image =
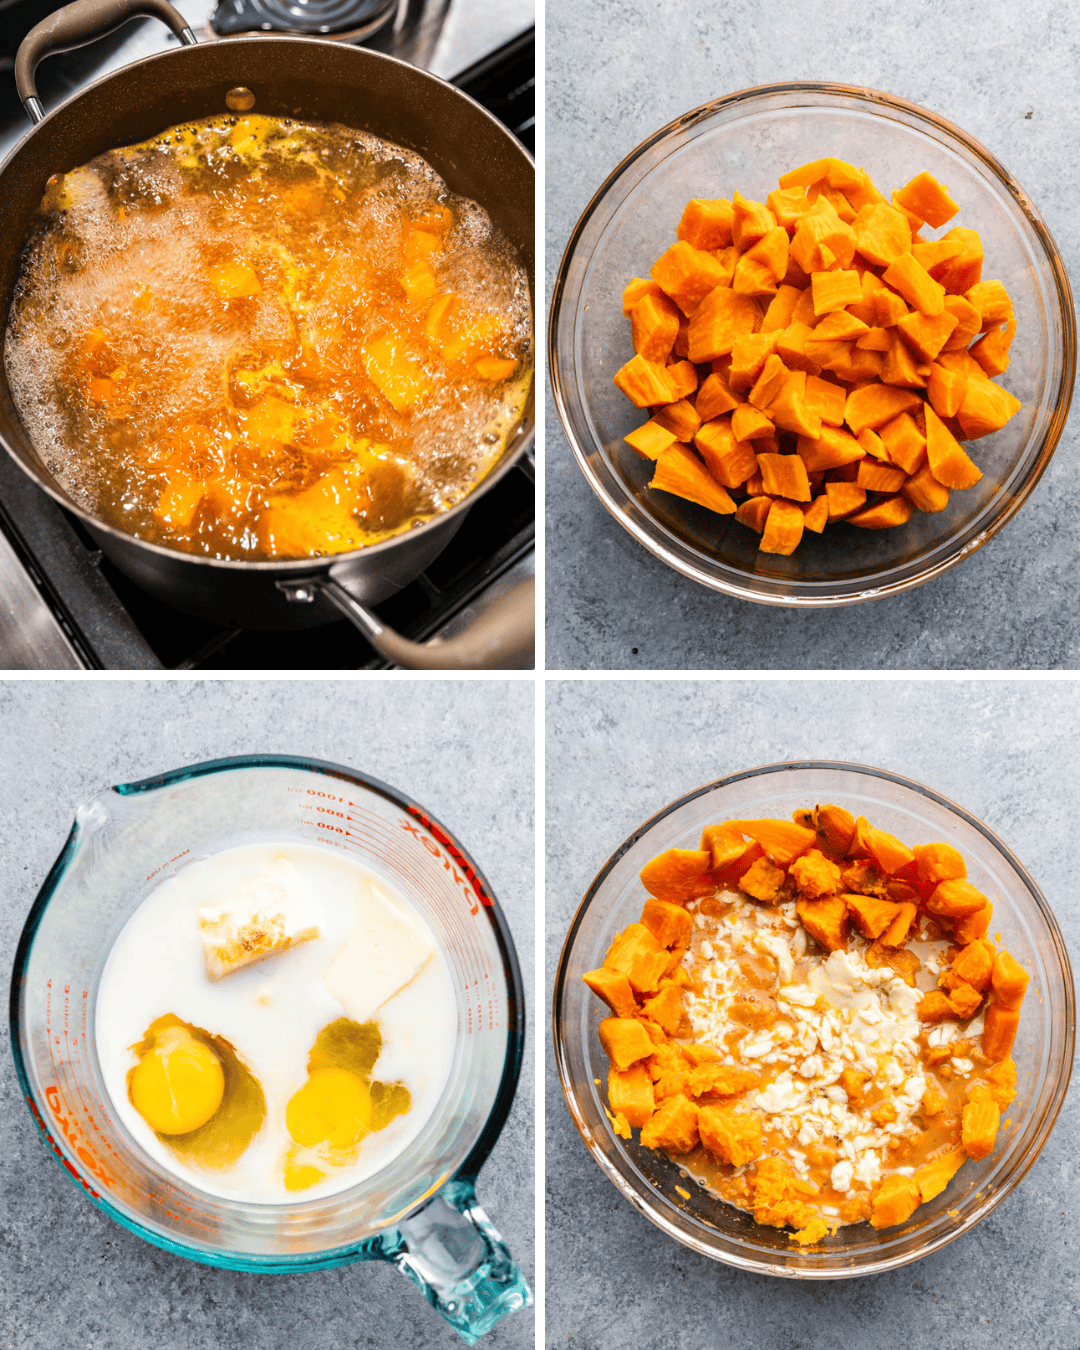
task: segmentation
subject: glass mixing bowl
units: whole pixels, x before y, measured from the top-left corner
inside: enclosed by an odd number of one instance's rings
[[[621,1193],[663,1232],[710,1258],[757,1273],[806,1278],[841,1278],[889,1270],[929,1254],[974,1227],[1020,1182],[1044,1146],[1065,1099],[1074,1053],[1076,994],[1063,938],[1047,902],[1023,866],[982,822],[924,786],[883,770],[835,762],[800,762],[764,766],[708,784],[667,806],[624,841],[603,866],[578,909],[563,948],[554,987],[554,1038],[558,1072],[573,1119],[598,1164]],[[696,848],[703,826],[730,818],[790,817],[793,810],[826,801],[840,804],[910,844],[944,840],[963,854],[971,881],[995,902],[991,929],[1031,974],[1013,1055],[1018,1069],[1018,1092],[992,1154],[980,1161],[967,1160],[944,1193],[918,1208],[904,1225],[878,1231],[863,1223],[847,1225],[812,1249],[798,1248],[784,1230],[760,1226],[748,1215],[707,1194],[664,1154],[616,1136],[605,1112],[608,1063],[599,1041],[598,1024],[607,1010],[582,982],[582,974],[601,965],[615,933],[639,918],[646,893],[637,874],[648,860],[670,847]]]
[[[634,538],[671,567],[710,588],[760,603],[805,607],[850,604],[902,591],[935,577],[974,552],[1010,520],[1036,485],[1056,446],[1068,415],[1075,373],[1075,324],[1070,286],[1058,249],[1026,193],[994,156],[962,130],[923,108],[872,90],[833,84],[793,83],[753,88],[695,109],[651,136],[614,170],[589,204],[570,238],[554,285],[549,331],[551,382],[562,425],[584,475],[601,502]],[[824,155],[863,165],[886,194],[925,169],[947,184],[960,209],[952,223],[979,230],[985,249],[984,275],[1002,279],[1013,299],[1018,326],[1009,369],[1001,380],[1023,403],[1021,411],[998,433],[974,443],[973,457],[985,475],[974,488],[954,493],[942,514],[915,513],[907,526],[879,531],[832,525],[819,536],[807,532],[791,557],[760,553],[758,534],[735,521],[665,493],[646,491],[653,468],[621,440],[644,416],[611,383],[615,372],[634,354],[620,296],[631,276],[647,276],[652,263],[672,243],[682,206],[692,197],[730,196],[734,190],[763,201],[782,172]]]
[[[511,935],[490,888],[466,852],[423,808],[396,790],[353,770],[315,760],[269,755],[217,760],[109,789],[77,808],[74,827],[29,913],[16,955],[11,990],[12,1045],[21,1088],[33,1118],[71,1179],[106,1214],[148,1242],[193,1260],[237,1270],[290,1273],[381,1259],[398,1266],[470,1345],[503,1317],[531,1304],[532,1292],[476,1199],[475,1181],[507,1118],[519,1075],[524,1036],[524,991]],[[294,842],[355,859],[405,893],[424,916],[447,961],[458,1008],[458,1032],[447,1084],[431,1117],[414,1140],[383,1168],[345,1191],[289,1204],[254,1204],[211,1195],[160,1166],[131,1136],[113,1107],[96,1051],[96,1006],[100,977],[115,938],[147,893],[192,862],[242,844]]]

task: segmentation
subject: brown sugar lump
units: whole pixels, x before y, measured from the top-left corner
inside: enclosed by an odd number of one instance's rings
[[[617,385],[650,418],[624,438],[636,452],[656,465],[649,489],[680,497],[757,532],[761,553],[789,557],[809,537],[844,523],[868,531],[900,529],[915,515],[947,512],[954,493],[979,484],[984,472],[962,444],[1001,431],[1021,406],[998,379],[1006,375],[1017,328],[1013,301],[999,278],[983,278],[983,246],[976,230],[956,224],[936,240],[920,232],[950,223],[959,209],[946,187],[928,173],[917,173],[887,198],[862,169],[826,156],[784,173],[765,203],[745,198],[735,189],[730,198],[696,198],[685,204],[671,243],[644,278],[631,278],[621,296],[635,354],[614,376]]]

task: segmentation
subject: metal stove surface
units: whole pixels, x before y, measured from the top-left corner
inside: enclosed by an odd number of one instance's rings
[[[0,670],[69,670],[380,669],[388,666],[351,624],[340,622],[294,634],[220,628],[181,614],[146,595],[111,565],[79,524],[29,481],[7,455],[0,454]],[[414,641],[451,635],[516,582],[534,572],[534,491],[532,459],[524,460],[478,500],[455,539],[424,575],[376,609],[383,621]],[[491,0],[456,0],[429,67],[448,78],[492,111],[533,151],[535,54],[531,27],[491,50],[492,42],[531,22],[531,1],[492,5]],[[160,25],[131,25],[120,34],[42,67],[46,107],[106,72],[168,45]],[[25,135],[26,123],[0,52],[0,159]],[[15,23],[23,6],[0,2],[4,35],[29,26],[55,5],[29,0],[29,22]],[[214,6],[197,0],[178,6],[193,24],[204,23]]]

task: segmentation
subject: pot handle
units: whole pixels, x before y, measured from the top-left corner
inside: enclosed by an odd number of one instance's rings
[[[32,122],[40,122],[46,114],[38,98],[34,76],[37,65],[47,56],[80,47],[104,36],[139,16],[156,17],[166,24],[184,45],[194,45],[198,42],[186,19],[166,0],[74,0],[41,21],[26,35],[18,50],[15,66],[16,83],[19,96]]]
[[[499,598],[463,633],[446,641],[412,642],[382,624],[378,617],[360,603],[338,579],[331,575],[311,578],[301,582],[277,583],[291,601],[310,604],[320,593],[346,616],[384,657],[406,669],[452,670],[457,669],[531,669],[533,665],[535,634],[535,579],[530,577]]]
[[[506,1316],[532,1305],[533,1294],[500,1236],[476,1200],[474,1179],[460,1176],[449,1183],[419,1210],[398,1223],[394,1242],[384,1242],[382,1254],[415,1283],[432,1306],[449,1322],[468,1345],[472,1345]]]

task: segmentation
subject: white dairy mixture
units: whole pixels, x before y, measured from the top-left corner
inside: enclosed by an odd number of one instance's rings
[[[326,1179],[301,1192],[285,1190],[283,1160],[292,1143],[285,1124],[285,1104],[306,1083],[308,1055],[320,1030],[351,1011],[329,992],[323,977],[346,946],[361,911],[357,901],[374,876],[357,863],[310,846],[291,844],[242,846],[193,863],[155,889],[128,921],[109,954],[100,984],[96,1009],[96,1045],[104,1077],[116,1112],[133,1137],[156,1162],[188,1184],[220,1197],[256,1203],[300,1203],[348,1188],[379,1171],[408,1146],[431,1116],[447,1081],[458,1029],[458,1012],[449,968],[420,913],[379,876],[378,889],[429,937],[433,951],[412,979],[376,1010],[383,1045],[371,1079],[406,1085],[413,1099],[409,1111],[362,1139],[355,1167],[330,1169]],[[266,1097],[267,1115],[258,1134],[231,1169],[213,1172],[187,1166],[155,1133],[127,1098],[127,1075],[138,1059],[133,1050],[153,1021],[168,1013],[229,1041],[259,1082]],[[283,856],[298,870],[306,910],[318,925],[320,936],[211,982],[207,974],[195,911],[224,903],[237,889]]]
[[[762,1114],[763,1127],[790,1141],[786,1153],[798,1175],[809,1177],[805,1147],[837,1138],[839,1158],[830,1177],[833,1188],[848,1195],[876,1184],[885,1172],[913,1173],[913,1168],[888,1164],[885,1153],[894,1138],[919,1132],[912,1120],[927,1087],[916,1037],[928,1029],[917,1017],[916,1008],[926,989],[933,988],[940,966],[931,944],[910,944],[924,963],[913,988],[889,967],[870,968],[864,956],[868,943],[852,933],[847,951],[807,955],[811,945],[792,902],[774,908],[748,903],[732,894],[738,903],[720,919],[707,918],[693,901],[687,905],[697,929],[716,930],[697,948],[704,963],[695,971],[703,992],[684,994],[695,1039],[723,1050],[722,1063],[761,1070],[769,1080],[763,1090],[746,1094],[745,1102]],[[772,1025],[747,1032],[734,1055],[728,1052],[723,1038],[732,1026],[728,1011],[743,983],[738,963],[739,953],[751,951],[776,958],[777,978],[772,994],[781,1014]],[[872,1081],[890,1089],[896,1117],[877,1126],[863,1113],[852,1109],[838,1080],[847,1067],[869,1075]],[[959,1034],[956,1023],[945,1023],[930,1029],[929,1044],[944,1044]],[[957,1075],[965,1078],[975,1067],[971,1060],[956,1056],[950,1061]],[[977,1035],[982,1029],[981,1013],[963,1035]],[[836,1217],[830,1207],[821,1207],[824,1217]]]

